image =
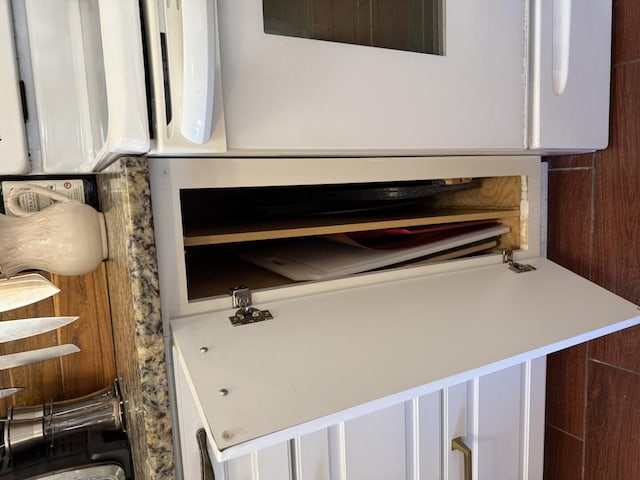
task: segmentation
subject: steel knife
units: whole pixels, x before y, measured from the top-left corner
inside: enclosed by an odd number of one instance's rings
[[[62,327],[80,318],[76,316],[61,316],[59,317],[41,317],[11,320],[0,321],[0,343],[16,340],[33,336]]]
[[[4,355],[0,356],[0,370],[2,370],[30,364],[51,359],[81,351],[76,345],[70,344],[65,344],[45,348]]]
[[[10,388],[6,388],[0,389],[0,399],[9,397],[10,396],[23,391],[25,389],[21,387],[12,387]]]
[[[45,299],[59,292],[59,288],[54,285],[41,275],[37,274],[27,274],[7,279],[0,279],[0,312],[3,312],[25,306]]]

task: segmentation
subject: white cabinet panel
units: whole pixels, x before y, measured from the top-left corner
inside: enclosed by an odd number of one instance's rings
[[[178,468],[180,474],[182,474],[182,478],[186,480],[199,478],[201,474],[200,456],[196,439],[196,431],[202,427],[203,423],[197,412],[195,402],[186,381],[184,373],[178,364],[174,361],[174,378],[176,386],[177,411],[178,415],[179,431],[179,443],[181,451],[180,460],[178,466],[182,465],[182,471]],[[172,356],[175,360],[176,355]]]
[[[253,480],[255,479],[253,463],[252,460],[253,454],[248,454],[243,456],[233,459],[225,463],[225,471],[229,480]]]
[[[497,480],[513,480],[519,477],[522,454],[522,422],[521,417],[524,400],[522,396],[523,366],[519,365],[479,378],[477,384],[477,395],[474,399],[474,408],[478,411],[475,425],[477,444],[475,461],[477,465],[477,478]]]
[[[332,480],[340,477],[331,473],[335,461],[331,463],[330,454],[329,429],[324,429],[313,433],[299,437],[294,440],[294,468],[296,480]]]
[[[389,408],[353,419],[345,423],[344,432],[345,463],[346,479],[387,480],[391,478],[406,478],[405,418],[404,403]]]
[[[228,480],[291,480],[291,471],[289,451],[289,445],[287,441],[283,443],[230,460],[225,465],[226,476]]]
[[[445,455],[443,459],[443,478],[446,480],[461,480],[464,478],[463,457],[461,452],[452,450],[451,445],[452,440],[460,436],[468,446],[472,448],[471,442],[474,433],[470,427],[469,396],[470,392],[469,389],[473,387],[472,382],[466,382],[461,384],[450,387],[443,390],[443,447],[445,451]]]
[[[407,415],[407,455],[408,459],[407,472],[407,479],[441,479],[443,451],[443,393],[438,391],[406,402],[405,407]]]

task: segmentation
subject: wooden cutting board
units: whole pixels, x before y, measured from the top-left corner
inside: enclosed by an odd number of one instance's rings
[[[39,271],[62,291],[52,297],[18,309],[0,313],[0,321],[43,316],[80,316],[78,320],[62,328],[29,338],[0,344],[0,355],[68,343],[76,344],[82,351],[71,355],[26,366],[0,371],[0,388],[13,387],[25,387],[24,391],[6,399],[0,399],[0,417],[5,417],[9,405],[36,405],[48,402],[74,398],[91,393],[111,384],[116,376],[113,337],[105,266],[104,261],[95,271],[79,276],[62,276]]]

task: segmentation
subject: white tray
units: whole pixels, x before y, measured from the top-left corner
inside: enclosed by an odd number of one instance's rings
[[[301,239],[266,248],[253,250],[240,256],[244,260],[275,272],[296,281],[315,280],[325,280],[367,271],[419,258],[498,236],[510,232],[510,227],[499,225],[419,246],[400,250],[381,250],[365,249],[316,238]]]

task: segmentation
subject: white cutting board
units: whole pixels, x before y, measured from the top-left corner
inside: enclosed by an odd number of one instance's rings
[[[317,238],[309,238],[297,240],[265,248],[252,250],[240,256],[243,259],[296,281],[315,280],[325,280],[367,271],[411,260],[430,255],[508,233],[511,228],[499,225],[411,248],[394,250],[377,250],[360,248]]]

